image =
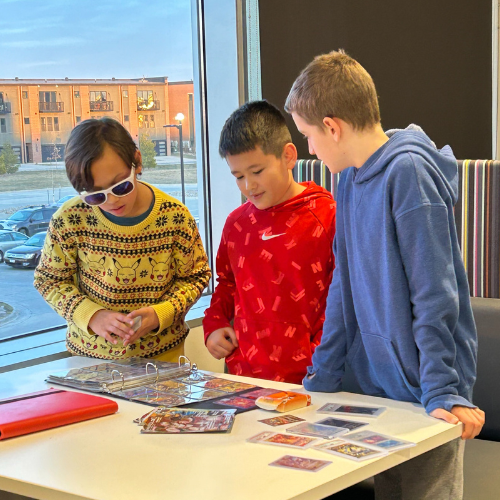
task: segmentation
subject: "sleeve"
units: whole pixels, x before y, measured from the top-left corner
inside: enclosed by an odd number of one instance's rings
[[[420,384],[422,392],[422,403],[428,413],[439,407],[449,411],[456,405],[475,407],[470,402],[458,395],[459,375],[455,368],[456,351],[457,347],[454,334],[459,314],[458,287],[454,264],[449,215],[446,205],[430,203],[405,212],[396,219],[396,230],[402,259],[410,290],[410,298],[413,308],[413,333],[420,357]]]
[[[332,281],[330,285],[325,313],[325,320],[320,344],[316,348],[312,357],[312,366],[308,367],[306,376],[303,380],[303,384],[306,390],[318,392],[335,392],[341,389],[341,381],[344,374],[344,369],[347,345],[341,289],[341,277],[339,268],[336,268],[333,273]],[[334,255],[336,255],[336,249],[337,239],[334,239]]]
[[[210,307],[206,309],[203,323],[205,343],[210,334],[217,329],[229,326],[234,317],[234,300],[236,288],[235,281],[227,251],[227,230],[228,224],[226,221],[216,259],[217,285],[211,299]]]
[[[104,308],[91,300],[83,293],[79,289],[77,285],[78,256],[76,243],[70,239],[64,240],[56,228],[58,218],[51,220],[42,252],[40,262],[34,273],[34,286],[47,302],[55,311],[69,322],[73,322],[80,330],[87,331],[89,321],[95,312]]]
[[[322,213],[316,216],[323,226],[328,239],[328,253],[325,253],[325,261],[331,258],[331,272],[333,273],[335,266],[335,257],[332,251],[336,227],[336,202],[331,198],[330,202],[322,208]],[[323,332],[323,325],[318,328],[313,328],[313,334],[310,339],[311,345],[311,352],[314,353],[316,348],[320,344]],[[330,286],[331,280],[331,275],[329,275],[327,284]],[[322,322],[324,325],[324,320]]]
[[[173,283],[160,299],[158,303],[152,306],[156,313],[160,322],[158,331],[161,331],[180,320],[200,297],[209,282],[211,275],[207,257],[195,222],[190,213],[187,217],[187,225],[177,236],[175,244],[174,258],[176,273]],[[150,333],[155,336],[157,331]]]

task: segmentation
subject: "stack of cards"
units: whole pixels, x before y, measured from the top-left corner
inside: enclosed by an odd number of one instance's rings
[[[345,415],[363,417],[377,417],[381,415],[386,409],[385,407],[379,407],[357,406],[343,404],[327,403],[317,410],[318,413],[325,413],[337,415]]]

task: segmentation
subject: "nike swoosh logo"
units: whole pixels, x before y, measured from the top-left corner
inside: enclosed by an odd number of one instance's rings
[[[269,240],[273,238],[275,238],[286,234],[287,233],[283,233],[275,235],[268,235],[267,233],[263,233],[265,234],[262,234],[262,240],[265,241]]]

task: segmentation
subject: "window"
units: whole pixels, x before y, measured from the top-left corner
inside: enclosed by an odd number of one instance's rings
[[[12,241],[12,240],[9,234],[5,233],[1,233],[3,234],[0,234],[0,242],[3,242]]]
[[[24,119],[24,123],[25,125],[29,125],[30,123],[30,119],[29,117],[25,117]]]
[[[137,93],[137,97],[138,109],[144,110],[148,110],[153,108],[155,103],[154,102],[153,90],[138,90]]]
[[[11,235],[15,241],[25,241],[26,238],[21,234],[17,232],[12,232]]]
[[[39,221],[43,219],[43,216],[42,211],[38,211],[33,214],[30,219],[33,221]]]
[[[22,91],[22,97],[23,99],[27,99],[28,97],[28,92],[26,91]]]
[[[90,91],[89,96],[90,96],[90,100],[91,102],[95,102],[106,101],[107,99],[107,92],[105,91]]]
[[[56,102],[56,92],[54,91],[42,91],[44,92],[39,92],[39,102],[43,102],[48,103]]]
[[[16,26],[39,32],[45,29],[46,18],[42,9],[62,9],[61,16],[53,19],[54,27],[43,33],[48,48],[69,30],[82,34],[92,25],[92,34],[81,47],[58,45],[54,55],[41,58],[35,51],[27,50],[14,55],[2,53],[0,69],[0,92],[9,93],[1,83],[11,75],[20,74],[19,82],[8,82],[22,98],[35,97],[40,113],[39,123],[30,104],[30,116],[35,118],[34,126],[21,129],[23,122],[0,114],[2,138],[12,122],[12,145],[22,156],[22,163],[38,164],[35,170],[23,169],[17,196],[7,192],[0,175],[0,219],[5,218],[3,207],[8,208],[11,213],[31,205],[51,204],[75,192],[67,178],[63,159],[65,146],[73,126],[102,112],[125,124],[137,144],[144,133],[157,150],[152,159],[157,164],[157,168],[145,168],[142,177],[144,181],[157,186],[168,194],[180,199],[184,190],[186,205],[198,223],[207,252],[211,250],[205,218],[204,199],[208,199],[201,157],[196,151],[198,134],[203,133],[203,120],[195,115],[199,109],[204,110],[193,82],[200,61],[193,43],[191,4],[201,0],[176,0],[176,9],[165,8],[165,0],[153,0],[148,4],[154,16],[138,16],[134,2],[106,1],[106,8],[112,8],[117,43],[109,44],[106,26],[110,16],[95,16],[95,12],[80,10],[78,16],[71,16],[71,25],[67,24],[69,5],[59,0],[47,0],[33,3],[33,9],[23,9],[19,2],[7,2],[2,8],[2,17],[16,20]],[[32,271],[11,272],[13,283],[5,279],[5,266],[0,265],[0,300],[10,302],[12,289],[29,304],[30,313],[8,326],[0,325],[0,339],[66,324],[65,320],[49,308],[33,287]],[[172,123],[167,111],[174,108],[174,101],[182,104],[182,109],[175,109],[175,114],[181,112],[185,115],[186,143],[188,139],[189,122],[197,127],[192,136],[192,148],[184,154],[185,189],[179,189],[181,174],[179,151],[172,151],[166,139],[168,133],[175,135],[177,128],[167,129],[163,126]],[[148,34],[147,40],[131,37],[125,26],[129,18],[134,18],[135,28]],[[194,113],[192,119],[188,111],[189,93],[194,95]],[[164,39],[165,28],[177,43],[165,46]],[[28,67],[36,67],[37,83],[25,81],[34,72]],[[90,113],[89,102],[107,104]],[[152,47],[164,46],[161,57],[155,56]],[[53,159],[54,144],[60,149],[60,158]],[[100,63],[95,56],[103,54],[102,47],[106,47],[105,57]],[[36,192],[30,199],[23,198],[25,191]],[[60,343],[64,351],[64,332],[60,331]],[[28,103],[24,100],[24,109],[27,116]],[[238,105],[231,99],[230,109]],[[30,336],[29,348],[35,343]],[[61,64],[51,65],[56,58]],[[67,75],[67,80],[61,79],[60,75]],[[32,94],[32,87],[40,95]],[[13,307],[24,306],[14,303]]]

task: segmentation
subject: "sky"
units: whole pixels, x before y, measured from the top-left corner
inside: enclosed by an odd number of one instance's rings
[[[193,80],[193,71],[191,21],[191,0],[0,0],[0,79],[23,78],[132,78],[166,76],[172,81]]]

